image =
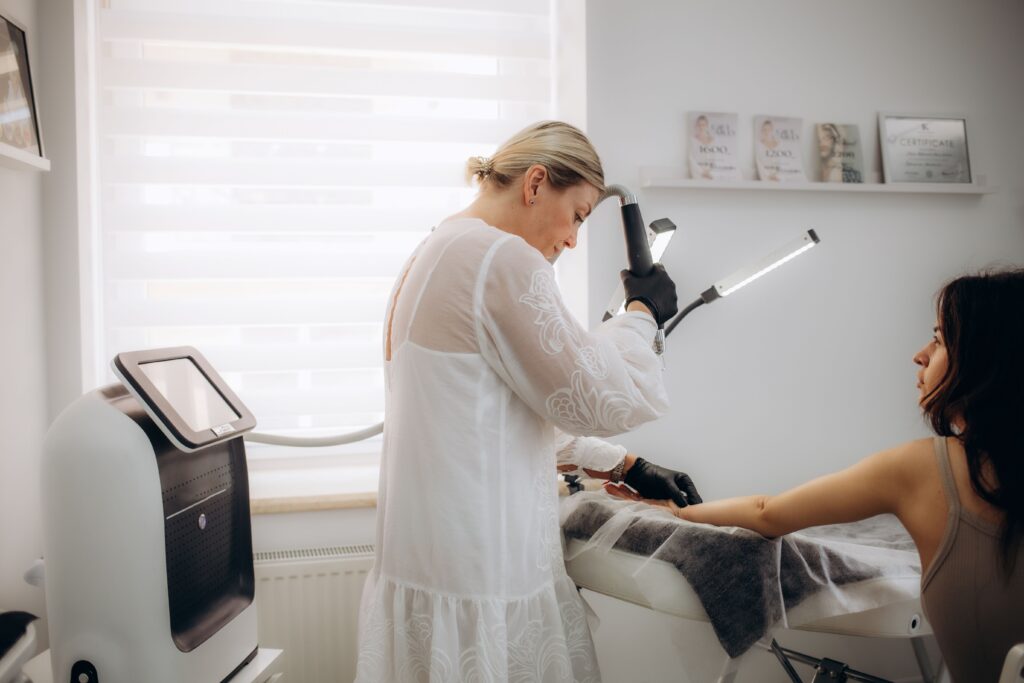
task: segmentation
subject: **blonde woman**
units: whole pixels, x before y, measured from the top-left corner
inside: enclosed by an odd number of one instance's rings
[[[575,247],[578,230],[605,191],[601,161],[582,132],[559,121],[530,126],[502,145],[492,158],[471,158],[466,171],[481,184],[477,199],[463,211],[442,221],[409,258],[390,297],[384,336],[386,414],[377,514],[376,562],[363,591],[357,682],[452,681],[600,681],[600,677],[582,602],[564,569],[560,546],[554,473],[557,463],[573,462],[612,480],[625,480],[648,492],[686,488],[686,476],[644,461],[591,437],[622,433],[663,414],[668,406],[660,362],[650,348],[658,325],[676,313],[675,286],[660,266],[647,278],[624,277],[629,311],[588,332],[568,312],[557,289],[551,263],[562,250]]]

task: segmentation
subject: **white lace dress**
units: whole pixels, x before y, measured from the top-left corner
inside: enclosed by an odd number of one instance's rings
[[[626,312],[588,333],[567,311],[556,287],[553,269],[540,253],[521,239],[474,219],[454,219],[440,224],[410,258],[392,294],[385,335],[386,417],[378,499],[376,561],[365,585],[361,608],[357,683],[488,681],[543,682],[601,680],[582,602],[564,567],[558,530],[555,428],[577,435],[606,436],[628,431],[668,409],[660,361],[650,349],[656,327],[649,315]],[[593,439],[560,439],[560,459],[607,471],[625,451]]]

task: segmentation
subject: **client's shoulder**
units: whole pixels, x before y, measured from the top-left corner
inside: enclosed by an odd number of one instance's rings
[[[907,487],[914,488],[937,474],[935,463],[934,446],[933,438],[929,437],[908,441],[877,453],[874,457],[884,462],[885,467]]]
[[[860,474],[863,481],[869,483],[876,496],[886,501],[887,507],[894,512],[914,538],[920,550],[923,542],[930,548],[936,532],[941,535],[941,526],[944,522],[942,487],[935,461],[932,438],[925,438],[899,444],[869,456],[861,464]]]
[[[934,470],[931,439],[919,439],[900,444],[875,453],[869,456],[862,461],[864,472],[876,477],[882,477],[895,483],[902,482],[906,484],[912,484],[920,480],[920,475],[930,467]]]
[[[891,449],[896,456],[911,459],[934,458],[934,437],[927,437],[909,441],[895,446]]]

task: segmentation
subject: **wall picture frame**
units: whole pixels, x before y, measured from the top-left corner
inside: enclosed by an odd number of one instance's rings
[[[885,183],[973,183],[967,135],[967,125],[965,116],[924,115],[884,112],[879,114],[879,139],[882,155],[883,177]]]
[[[48,166],[45,157],[35,89],[30,68],[27,37],[25,28],[6,15],[0,15],[0,156],[46,170]]]

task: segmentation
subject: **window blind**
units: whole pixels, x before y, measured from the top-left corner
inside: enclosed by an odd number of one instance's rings
[[[99,277],[96,367],[105,367],[119,351],[188,344],[205,354],[257,417],[260,431],[311,436],[362,428],[383,419],[382,328],[388,294],[404,260],[437,220],[463,207],[474,195],[462,176],[467,156],[491,153],[502,140],[531,122],[555,116],[553,0],[380,0],[373,2],[270,0],[98,0],[95,9],[97,246],[94,264]],[[280,457],[296,449],[251,447],[255,458]],[[331,449],[343,453],[380,451],[378,441]]]

